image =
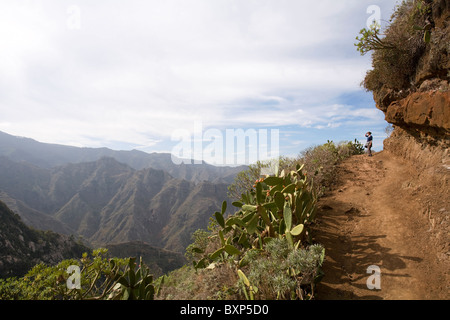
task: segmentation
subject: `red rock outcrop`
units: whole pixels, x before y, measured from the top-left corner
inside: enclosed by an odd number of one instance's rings
[[[386,121],[394,125],[410,130],[421,131],[428,134],[431,138],[437,139],[444,143],[449,143],[448,139],[450,134],[450,91],[427,91],[425,92],[415,92],[403,99],[391,103],[385,112]]]

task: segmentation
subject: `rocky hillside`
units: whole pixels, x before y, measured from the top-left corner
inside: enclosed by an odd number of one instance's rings
[[[0,201],[0,278],[23,275],[26,272],[33,266],[39,263],[51,264],[55,264],[64,259],[75,258],[81,257],[82,253],[90,251],[87,247],[80,243],[75,241],[73,237],[62,235],[48,231],[39,231],[29,228],[21,221],[20,217],[8,208],[4,203]]]
[[[385,113],[386,121],[394,125],[394,132],[384,143],[384,150],[408,160],[426,173],[435,177],[442,186],[448,188],[448,174],[450,167],[450,155],[448,151],[450,144],[450,93],[449,89],[450,71],[450,2],[445,0],[405,1],[394,14],[394,21],[385,32],[384,43],[394,47],[386,50],[376,50],[373,54],[373,70],[369,71],[364,81],[365,88],[373,92],[377,108]]]

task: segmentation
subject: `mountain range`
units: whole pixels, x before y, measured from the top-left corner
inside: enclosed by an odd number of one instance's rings
[[[177,165],[172,162],[170,154],[147,153],[135,150],[131,151],[117,151],[105,148],[80,148],[68,146],[41,143],[32,139],[18,137],[0,132],[0,198],[9,208],[20,216],[24,224],[39,230],[50,230],[61,234],[82,237],[87,245],[94,247],[132,243],[134,251],[139,243],[158,248],[181,253],[191,242],[191,233],[200,228],[206,228],[213,213],[219,210],[222,202],[227,199],[227,187],[244,167],[217,167],[207,164],[185,164]]]
[[[216,183],[232,183],[236,174],[245,169],[246,166],[229,167],[213,166],[203,161],[199,164],[189,160],[185,160],[180,164],[175,164],[172,160],[172,155],[168,153],[148,153],[137,150],[125,151],[119,151],[106,148],[84,148],[54,144],[42,143],[30,138],[14,136],[0,131],[0,156],[8,157],[12,161],[29,163],[41,168],[52,168],[70,163],[75,163],[92,162],[104,157],[110,157],[115,159],[119,162],[126,164],[132,168],[138,170],[149,168],[157,169],[165,171],[175,178],[194,182],[209,181]]]

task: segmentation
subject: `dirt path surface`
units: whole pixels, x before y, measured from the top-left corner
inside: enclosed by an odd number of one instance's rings
[[[325,276],[317,288],[317,299],[322,300],[351,299],[387,299],[391,300],[442,299],[450,299],[449,264],[448,246],[442,245],[442,236],[437,242],[434,234],[438,229],[425,203],[429,203],[433,191],[418,185],[416,173],[402,160],[392,158],[388,153],[380,152],[371,157],[364,155],[351,157],[339,166],[339,182],[332,191],[320,200],[317,222],[313,239],[326,247],[326,259],[324,263]],[[449,193],[444,194],[434,194],[433,207],[447,218],[450,204]],[[378,266],[380,270],[380,289],[369,289],[366,282],[374,273],[367,273],[368,266]],[[440,232],[448,241],[448,229]]]

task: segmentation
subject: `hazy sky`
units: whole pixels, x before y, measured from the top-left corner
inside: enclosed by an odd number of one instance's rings
[[[337,141],[359,139],[363,141],[365,131],[373,131],[375,149],[381,149],[386,125],[383,113],[375,108],[371,93],[366,93],[359,85],[371,65],[370,54],[363,57],[354,49],[355,38],[371,16],[370,5],[379,7],[382,21],[389,20],[397,1],[327,0],[308,1],[298,0],[73,0],[1,0],[0,5],[0,130],[11,134],[30,137],[40,141],[90,147],[109,147],[115,149],[138,149],[151,152],[170,152],[174,145],[173,133],[180,129],[194,130],[194,123],[201,123],[204,131],[211,128],[223,132],[227,129],[278,129],[280,138],[280,153],[293,156],[306,147],[332,140]]]

